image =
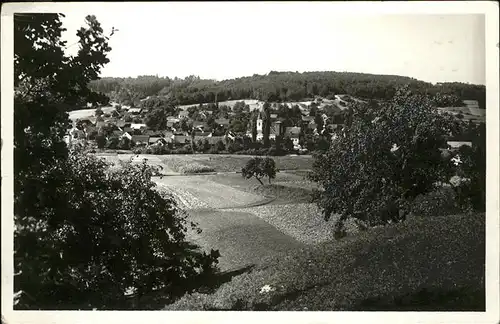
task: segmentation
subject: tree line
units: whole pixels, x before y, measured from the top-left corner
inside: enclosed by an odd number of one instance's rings
[[[391,75],[378,75],[361,73],[341,72],[278,72],[272,71],[268,74],[248,76],[220,81],[203,79],[197,76],[189,76],[184,79],[153,76],[140,76],[136,78],[118,78],[108,77],[91,81],[88,87],[98,93],[103,94],[113,100],[126,105],[138,106],[141,99],[151,96],[162,96],[171,100],[174,105],[187,105],[229,100],[252,99],[274,102],[298,101],[317,96],[332,98],[336,94],[348,94],[356,97],[383,100],[390,100],[395,94],[398,87],[408,85],[414,93],[433,95],[440,93],[449,99],[446,95],[455,97],[461,100],[469,99],[478,101],[481,108],[485,109],[485,86],[461,83],[456,82],[433,84],[408,77]],[[443,105],[454,104],[453,100],[444,100]]]

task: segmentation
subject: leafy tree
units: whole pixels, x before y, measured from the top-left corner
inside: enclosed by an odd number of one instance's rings
[[[464,104],[463,103],[457,95],[453,94],[443,94],[442,92],[438,92],[433,98],[432,100],[434,104],[438,107],[454,107],[461,106]]]
[[[417,196],[433,190],[437,181],[447,181],[452,171],[450,162],[441,158],[440,148],[445,147],[447,135],[455,129],[452,119],[445,115],[439,115],[427,97],[412,94],[407,87],[398,90],[392,101],[379,106],[372,104],[356,104],[350,125],[346,126],[339,137],[333,141],[327,153],[316,156],[310,178],[320,184],[324,191],[317,193],[316,200],[327,221],[334,212],[340,215],[336,224],[336,234],[342,234],[344,221],[350,216],[359,219],[370,225],[382,224],[404,220],[407,204]]]
[[[197,278],[207,278],[202,274],[211,275],[217,256],[216,250],[209,254],[197,252],[184,238],[189,224],[171,196],[156,191],[151,177],[153,170],[144,164],[140,166],[128,164],[117,170],[111,169],[100,159],[68,150],[63,139],[69,124],[67,109],[76,104],[99,99],[87,86],[90,81],[97,78],[103,65],[108,62],[106,55],[110,49],[102,29],[94,16],[86,16],[87,27],[78,30],[79,50],[76,56],[66,56],[63,49],[65,45],[61,40],[62,25],[59,14],[15,14],[14,19],[15,96],[14,109],[14,205],[15,227],[14,237],[15,305],[16,309],[119,309],[132,307],[125,295],[129,287],[135,287],[137,308],[152,304],[146,297],[156,290],[169,301],[194,288]]]
[[[266,157],[267,158],[254,157],[247,162],[244,168],[242,168],[242,176],[247,179],[254,177],[258,180],[261,185],[263,185],[262,178],[267,177],[270,184],[271,180],[275,178],[277,170],[276,167],[275,162],[272,158]]]
[[[182,119],[180,122],[180,129],[185,132],[186,132],[190,131],[190,127],[186,119]]]
[[[215,118],[211,115],[210,114],[207,118],[207,122],[206,120],[207,125],[210,129],[214,129],[218,126],[217,125],[215,121]]]
[[[284,140],[284,147],[287,152],[292,152],[294,149],[294,145],[292,139],[288,136],[286,136]]]
[[[237,133],[243,133],[246,131],[247,127],[247,122],[244,118],[244,117],[240,115],[233,118],[232,118],[229,126],[229,130],[230,130]]]
[[[242,145],[241,141],[237,140],[235,140],[230,143],[229,143],[228,147],[228,151],[231,153],[238,152],[242,150],[243,149],[243,145]]]
[[[95,116],[98,117],[104,115],[104,113],[100,107],[96,109],[95,112]]]
[[[255,113],[252,115],[251,124],[251,131],[252,141],[254,144],[257,140],[257,116]]]
[[[460,147],[454,157],[458,156],[460,162],[457,169],[457,176],[463,179],[459,184],[454,186],[456,192],[460,203],[464,209],[472,208],[479,211],[484,212],[486,207],[486,124],[475,125],[471,123],[467,126],[462,123],[463,131],[469,134],[468,139],[472,141],[472,147],[465,145]]]
[[[117,149],[119,145],[120,140],[116,137],[112,137],[107,141],[106,146],[109,149]]]
[[[123,136],[120,140],[118,146],[121,149],[126,150],[130,150],[133,146],[134,143],[127,137]]]
[[[220,152],[225,150],[225,145],[223,141],[221,140],[219,140],[216,144],[216,148],[217,152]]]
[[[87,136],[87,139],[90,140],[95,140],[98,134],[99,133],[95,130],[93,130],[89,132]]]
[[[330,145],[330,143],[329,139],[325,136],[319,136],[315,142],[314,145],[316,150],[321,152],[325,152],[329,149]]]
[[[263,106],[263,131],[262,129],[263,135],[263,143],[264,147],[269,147],[270,143],[269,141],[270,135],[271,118],[270,117],[270,106],[269,102],[265,102]]]
[[[309,112],[309,116],[316,116],[318,112],[317,105],[315,105],[311,104]]]
[[[246,99],[250,98],[274,102],[283,101],[302,101],[317,95],[334,99],[334,93],[348,94],[356,97],[389,100],[394,96],[396,87],[408,84],[414,93],[434,95],[438,93],[450,96],[455,96],[462,100],[467,99],[478,100],[480,108],[485,108],[485,86],[459,83],[443,83],[435,85],[407,77],[343,72],[284,72],[279,74],[257,75],[221,81],[205,80],[192,76],[181,79],[174,79],[152,76],[142,76],[135,78],[106,78],[91,82],[91,87],[96,91],[101,92],[121,102],[125,100],[130,102],[147,96],[155,95],[166,96],[176,104],[196,105],[200,103],[214,103],[217,92],[217,101]]]
[[[241,113],[245,110],[246,106],[244,101],[237,101],[233,107],[233,112],[237,113],[237,114]]]
[[[324,121],[321,113],[317,112],[315,116],[314,121],[316,125],[316,129],[319,134],[321,134],[323,130],[324,126]]]

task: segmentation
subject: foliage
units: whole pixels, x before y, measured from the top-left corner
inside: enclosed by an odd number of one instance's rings
[[[106,144],[106,148],[111,149],[117,149],[119,146],[120,142],[119,138],[115,137],[109,138]]]
[[[317,96],[332,98],[334,94],[348,94],[356,97],[389,100],[395,95],[396,88],[408,84],[415,93],[434,95],[438,93],[445,95],[458,97],[462,100],[467,99],[478,100],[481,108],[485,108],[485,86],[459,83],[444,83],[435,85],[406,77],[390,75],[378,75],[344,72],[279,72],[266,75],[256,75],[221,81],[205,80],[195,76],[189,76],[183,79],[151,76],[140,76],[136,78],[105,78],[91,82],[91,88],[106,94],[116,101],[125,104],[132,102],[140,103],[139,99],[149,96],[163,96],[180,105],[207,103],[213,103],[217,94],[217,101],[246,99],[251,98],[270,102],[300,101]],[[237,109],[242,108],[238,104]]]
[[[471,123],[467,126],[466,132],[476,135],[468,138],[472,139],[472,147],[466,146],[461,146],[455,156],[459,156],[460,163],[458,164],[457,177],[464,179],[454,186],[457,193],[460,204],[464,207],[470,207],[478,211],[485,211],[486,197],[486,126],[483,124],[476,126]]]
[[[97,108],[95,111],[95,116],[98,117],[104,115],[104,113],[101,108]]]
[[[129,150],[130,149],[134,146],[134,142],[128,138],[124,136],[120,139],[120,140],[118,144],[118,148],[125,150]]]
[[[324,121],[321,113],[317,112],[315,116],[314,121],[316,125],[316,129],[319,135],[323,131],[324,125]]]
[[[268,178],[269,183],[271,183],[271,179],[274,179],[277,171],[275,162],[272,158],[266,157],[267,158],[254,157],[247,162],[244,168],[242,168],[242,176],[247,179],[254,177],[258,180],[260,184],[263,184],[261,180],[264,176]]]
[[[417,196],[409,206],[409,212],[416,216],[423,216],[425,217],[451,215],[458,214],[464,211],[458,199],[458,196],[452,188],[448,187],[445,187],[439,188],[428,193]]]
[[[151,177],[155,171],[145,164],[139,165],[127,164],[116,170],[107,170],[106,163],[92,157],[74,153],[65,162],[47,170],[37,179],[37,183],[51,185],[33,186],[26,190],[25,199],[32,199],[42,214],[37,217],[16,217],[16,265],[21,273],[16,284],[29,298],[22,298],[19,308],[89,309],[93,308],[118,309],[130,307],[125,294],[129,287],[135,287],[137,296],[141,297],[159,289],[170,298],[181,295],[205,269],[209,273],[217,252],[208,255],[192,249],[185,239],[185,233],[189,224],[171,196],[155,191]],[[27,202],[23,201],[23,214],[33,215]]]
[[[95,16],[86,16],[87,27],[78,30],[79,50],[75,56],[66,56],[63,49],[66,44],[61,39],[62,26],[59,14],[30,14],[14,14],[14,55],[15,87],[14,118],[14,205],[15,223],[14,244],[16,309],[115,309],[131,307],[125,295],[129,287],[135,287],[136,307],[144,307],[148,302],[142,298],[158,289],[169,301],[191,289],[198,283],[196,279],[211,274],[218,255],[216,251],[206,254],[199,252],[185,240],[188,222],[171,197],[156,191],[152,180],[153,170],[144,164],[139,166],[125,165],[117,170],[109,169],[103,161],[75,152],[69,152],[63,140],[69,125],[67,112],[70,108],[87,102],[98,103],[104,98],[87,87],[89,81],[97,79],[103,65],[109,61],[106,56],[110,49],[107,38]]]
[[[351,122],[340,131],[327,152],[316,156],[310,179],[319,183],[324,190],[316,195],[317,204],[323,210],[326,221],[335,213],[341,214],[337,224],[337,234],[342,234],[343,222],[349,217],[353,217],[372,225],[384,224],[390,222],[398,222],[404,219],[407,213],[406,206],[417,196],[433,190],[436,182],[447,182],[453,170],[450,160],[441,158],[440,148],[446,147],[446,135],[455,130],[455,126],[450,116],[439,115],[427,97],[413,94],[405,87],[399,90],[391,102],[379,105],[373,104],[355,104]]]
[[[105,147],[107,142],[106,137],[103,135],[97,135],[96,137],[96,141],[97,147],[101,149]]]
[[[269,102],[265,102],[263,106],[262,119],[263,117],[262,127],[263,139],[263,143],[264,147],[269,147],[270,143],[270,128],[271,124],[270,111],[270,106]]]
[[[157,97],[153,97],[146,100],[142,103],[142,107],[148,109],[146,116],[146,125],[150,128],[154,130],[162,130],[167,129],[167,117],[171,116],[176,114],[177,110],[170,100],[168,100],[165,98]]]
[[[215,171],[214,168],[207,166],[197,162],[187,162],[183,159],[178,157],[172,156],[164,160],[168,168],[180,173],[189,174],[211,172]]]

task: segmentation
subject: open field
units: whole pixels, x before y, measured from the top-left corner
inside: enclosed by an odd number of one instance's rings
[[[168,176],[160,178],[155,178],[155,182],[160,186],[173,192],[176,197],[178,197],[186,209],[218,209],[232,207],[244,206],[266,200],[266,197],[237,189],[227,184],[222,184],[211,180],[211,176],[205,175],[201,176]]]
[[[224,271],[257,263],[263,258],[286,251],[290,251],[310,242],[301,237],[302,232],[296,230],[289,224],[296,224],[306,230],[318,227],[317,215],[313,209],[308,208],[313,212],[304,213],[309,210],[299,205],[292,205],[288,208],[281,208],[288,205],[275,205],[267,194],[272,194],[272,191],[262,191],[256,190],[257,186],[253,181],[244,179],[239,174],[221,174],[217,175],[170,176],[154,179],[160,189],[164,189],[173,195],[180,207],[187,211],[190,220],[196,222],[202,230],[201,234],[190,231],[188,236],[192,242],[207,250],[214,249],[219,249],[221,255],[219,267]],[[297,176],[279,175],[282,182],[293,181]],[[284,195],[279,200],[281,204],[291,203],[291,197]],[[279,210],[277,218],[269,216],[274,212],[273,206]],[[261,207],[269,206],[270,209],[259,209],[259,204],[265,204]],[[298,223],[296,217],[297,212],[302,214]],[[320,237],[326,238],[328,234]]]
[[[204,164],[213,167],[216,171],[223,172],[230,172],[241,171],[245,164],[252,156],[234,155],[216,155],[204,154],[202,155],[195,155],[193,159],[200,159],[199,161]],[[308,169],[312,169],[313,158],[309,155],[303,155],[301,156],[280,156],[272,157],[275,161],[278,169],[281,170]]]
[[[132,159],[135,164],[143,161],[143,159],[147,159],[147,162],[153,165],[160,165],[164,167],[164,172],[173,173],[181,173],[174,169],[181,167],[184,163],[189,164],[193,163],[211,168],[216,172],[240,172],[248,160],[254,156],[238,155],[200,154],[170,155],[136,154],[131,153],[127,154],[102,153],[96,153],[96,156],[104,157],[107,161],[115,163],[119,160],[124,161]],[[312,156],[308,155],[300,156],[283,156],[271,157],[275,160],[278,170],[306,170],[311,169],[313,160]]]
[[[78,119],[93,117],[95,116],[95,108],[90,108],[92,109],[83,109],[71,111],[69,113],[69,118],[72,122]],[[103,114],[104,113],[110,113],[116,109],[113,107],[102,107]]]
[[[225,105],[230,107],[233,108],[236,103],[236,102],[243,101],[250,106],[250,111],[257,109],[262,106],[264,102],[256,99],[238,99],[240,100],[236,100],[220,101],[217,103],[220,105]],[[193,106],[198,106],[198,104],[191,104],[189,105],[181,105],[178,107],[184,110],[185,110]],[[209,103],[204,103],[205,105]]]

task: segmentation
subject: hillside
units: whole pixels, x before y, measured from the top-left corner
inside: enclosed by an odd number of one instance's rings
[[[229,310],[342,311],[367,311],[371,310],[400,311],[480,311],[485,309],[484,260],[485,214],[474,214],[411,219],[404,223],[371,229],[340,241],[333,241],[278,255],[262,261],[260,265],[248,267],[220,287],[208,292],[188,294],[175,303],[167,306],[165,310]],[[263,287],[269,287],[265,293]]]
[[[379,99],[386,100],[392,98],[397,87],[408,84],[414,92],[433,94],[439,93],[453,95],[462,100],[466,99],[477,100],[481,108],[485,109],[485,86],[459,83],[444,83],[435,85],[408,77],[391,75],[380,75],[344,72],[276,72],[272,71],[266,75],[256,75],[220,81],[202,79],[195,76],[191,76],[184,79],[152,76],[140,76],[136,78],[113,78],[109,77],[91,82],[90,88],[106,95],[112,100],[127,105],[140,105],[141,99],[151,96],[164,96],[170,98],[177,105],[196,105],[200,103],[230,101],[245,99],[278,102],[294,102],[310,100],[318,96],[333,100],[335,94],[347,94],[359,98]]]

